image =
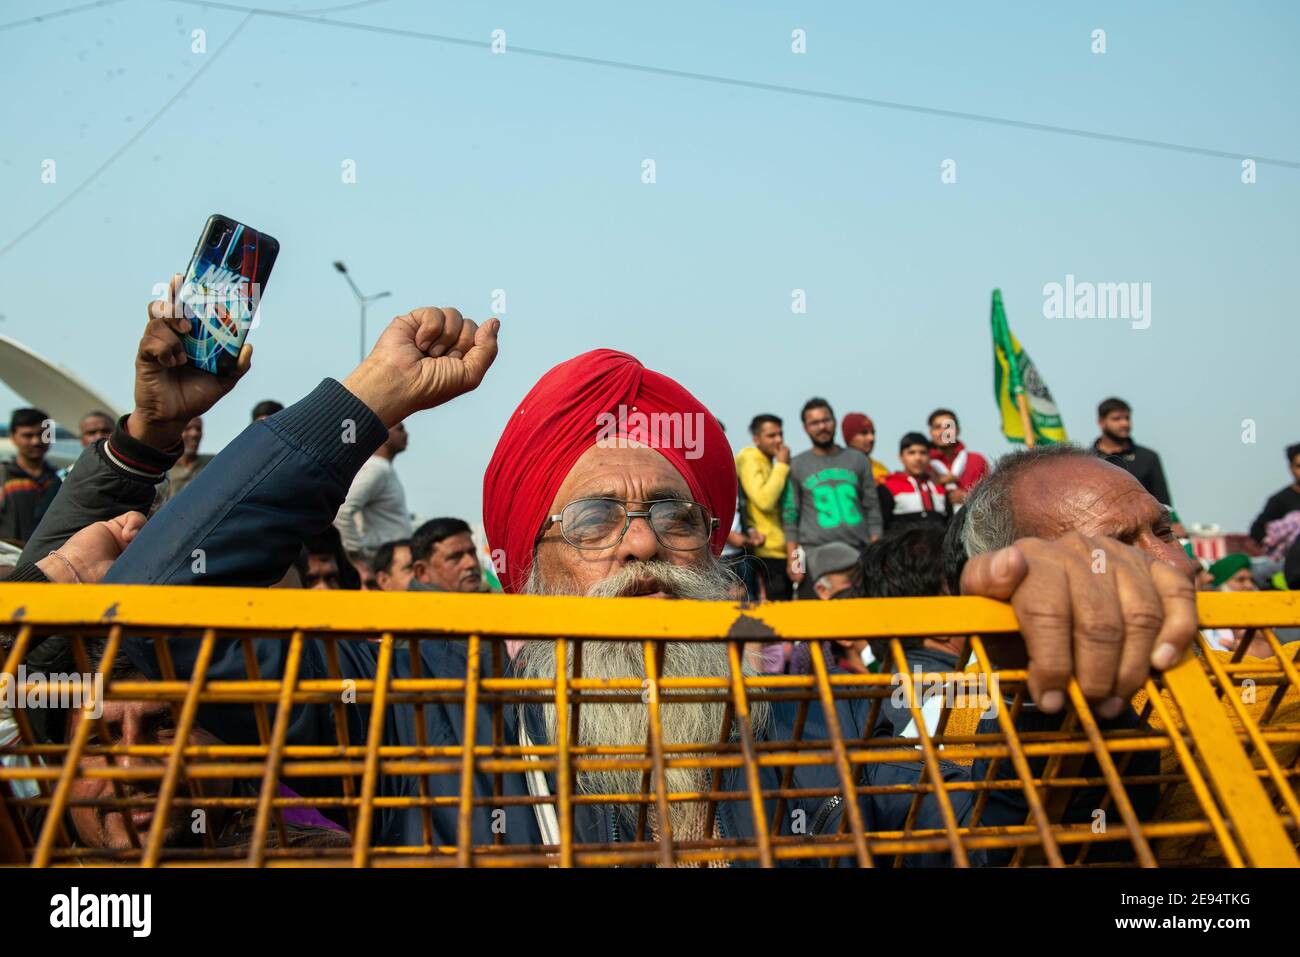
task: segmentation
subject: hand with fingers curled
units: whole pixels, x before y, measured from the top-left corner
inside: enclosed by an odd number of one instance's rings
[[[192,328],[192,320],[186,317],[180,298],[182,276],[174,275],[165,298],[149,303],[148,321],[138,347],[135,362],[134,409],[127,420],[127,431],[135,438],[154,448],[166,450],[176,445],[187,422],[206,413],[237,384],[251,366],[252,346],[244,343],[233,372],[230,376],[217,376],[196,368],[188,362],[181,339]]]
[[[1053,714],[1065,707],[1070,678],[1076,679],[1081,692],[1103,719],[1119,716],[1153,669],[1164,670],[1176,664],[1187,651],[1197,631],[1195,591],[1191,580],[1174,567],[1114,539],[1071,532],[1054,540],[1024,537],[1010,546],[970,558],[961,575],[961,593],[1009,601],[1016,613],[1022,641],[987,640],[990,653],[998,667],[1027,668],[1029,692],[1040,710]]]
[[[52,583],[98,584],[115,561],[143,529],[147,518],[139,512],[129,511],[109,520],[92,523],[74,534],[63,545],[35,563]]]
[[[391,321],[368,356],[341,383],[370,408],[389,428],[415,412],[439,406],[477,387],[496,357],[500,320],[493,318],[480,326],[453,308],[420,307]]]

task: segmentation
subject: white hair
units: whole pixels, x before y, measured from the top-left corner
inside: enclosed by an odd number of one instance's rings
[[[735,575],[710,555],[700,565],[684,566],[658,561],[630,563],[588,589],[588,597],[617,597],[649,578],[677,597],[705,600],[729,600],[733,593]],[[626,691],[608,693],[621,702],[582,704],[577,739],[583,746],[645,746],[649,724],[649,706]],[[665,691],[661,694],[660,720],[664,745],[715,744],[722,738],[725,702],[672,702],[673,696],[684,692]],[[662,674],[666,677],[730,677],[730,664],[725,642],[669,642],[662,645]],[[645,679],[645,664],[641,642],[592,640],[582,645],[582,677]],[[580,772],[575,778],[578,792],[589,794],[635,794],[641,792],[642,769]],[[555,641],[536,639],[525,642],[514,661],[519,677],[553,680],[556,674]],[[671,767],[664,772],[668,792],[704,791],[706,780],[703,770]],[[689,834],[701,824],[702,805],[695,803],[670,804],[670,820],[675,834]],[[751,721],[756,733],[765,728],[771,712],[768,702],[750,702]],[[565,594],[561,590],[545,587],[535,563],[524,590],[527,594]],[[556,709],[552,703],[542,705],[545,732],[551,744],[555,741]],[[629,827],[635,827],[639,805],[619,804],[616,808]],[[572,677],[573,656],[566,663]],[[726,729],[730,739],[735,729]]]
[[[1092,452],[1071,444],[1053,444],[1015,451],[1000,458],[992,471],[974,486],[962,511],[960,528],[961,542],[967,558],[1008,547],[1025,534],[1018,525],[1012,504],[1013,486],[1023,474],[1040,463],[1075,457],[1094,458]]]

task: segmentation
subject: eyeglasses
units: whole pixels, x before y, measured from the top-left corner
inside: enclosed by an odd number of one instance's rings
[[[713,531],[719,524],[706,507],[696,502],[683,500],[660,500],[649,503],[646,510],[632,510],[622,501],[606,498],[579,499],[566,505],[559,514],[551,515],[541,533],[558,523],[563,539],[575,548],[593,550],[609,548],[621,542],[633,519],[642,518],[647,520],[659,544],[671,550],[686,551],[698,549],[707,544]]]

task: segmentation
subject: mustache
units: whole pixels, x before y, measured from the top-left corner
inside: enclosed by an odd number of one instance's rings
[[[141,810],[156,812],[157,808],[156,804],[160,788],[148,790],[135,786],[123,789],[121,796],[122,800],[131,800],[148,799],[151,803],[147,806],[125,807],[104,805],[100,805],[95,808],[96,817],[101,821],[112,815],[126,816]],[[188,797],[188,793],[182,794],[180,786],[177,787],[177,797],[183,796]],[[176,805],[172,804],[172,811],[176,811]]]
[[[719,563],[711,561],[703,567],[678,565],[657,560],[630,563],[588,588],[587,597],[620,597],[643,591],[649,585],[675,598],[705,600],[725,600],[731,596],[733,588],[740,582],[737,576]]]
[[[658,560],[630,562],[588,588],[585,593],[577,591],[568,582],[548,581],[544,579],[537,563],[533,563],[523,590],[523,594],[560,596],[619,597],[635,594],[649,586],[675,598],[702,600],[725,601],[743,594],[743,584],[737,574],[725,566],[710,554],[706,554],[700,564],[678,565]]]

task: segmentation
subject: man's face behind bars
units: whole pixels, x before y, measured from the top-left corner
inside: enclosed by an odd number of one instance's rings
[[[103,719],[111,740],[101,741],[97,728],[90,729],[87,746],[170,746],[176,744],[176,730],[172,710],[166,702],[142,701],[105,701]],[[107,807],[72,806],[69,812],[78,842],[87,847],[121,850],[132,846],[123,811]],[[170,811],[163,837],[163,846],[193,846],[202,843],[204,830],[217,835],[224,816],[220,810],[197,810],[174,804]],[[112,781],[78,775],[72,785],[71,802],[114,798]],[[156,798],[161,784],[161,776],[124,782],[124,798]],[[153,824],[154,812],[152,806],[127,809],[143,844]],[[163,767],[166,757],[128,755],[116,757],[117,768]],[[204,779],[204,797],[227,797],[233,791],[232,779]],[[187,745],[214,745],[222,743],[214,736],[196,725],[191,731]],[[78,765],[83,775],[87,769],[107,767],[108,762],[104,756],[85,756]],[[70,715],[67,740],[71,741],[82,715],[79,709]],[[190,797],[188,785],[181,779],[175,792],[178,798]],[[139,675],[130,680],[143,680]]]

